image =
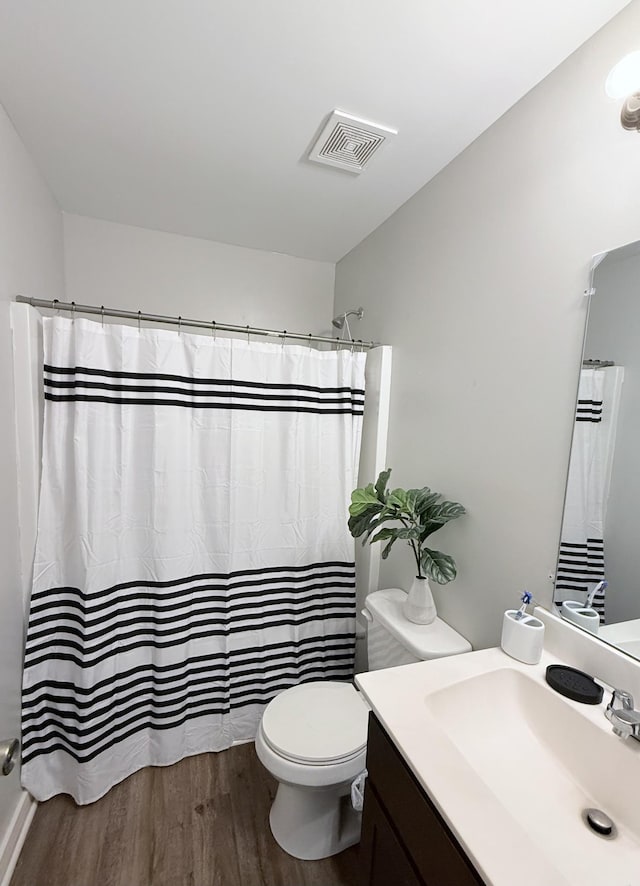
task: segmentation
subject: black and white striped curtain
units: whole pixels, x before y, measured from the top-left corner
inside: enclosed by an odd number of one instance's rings
[[[355,586],[353,541],[346,526],[349,496],[356,484],[364,397],[364,354],[316,351],[309,348],[101,324],[79,319],[45,318],[45,412],[42,483],[34,577],[25,659],[23,702],[23,784],[38,801],[66,791],[80,803],[92,802],[129,774],[147,765],[168,765],[188,755],[220,750],[254,736],[265,702],[290,685],[316,679],[348,679],[352,674],[355,643]]]
[[[604,516],[607,473],[608,439],[603,433],[604,371],[599,369],[583,369],[581,373],[571,454],[554,597],[556,604],[569,599],[584,603],[596,584],[605,578],[604,545]],[[599,613],[601,624],[605,619],[605,591],[601,590],[594,598],[593,607]]]

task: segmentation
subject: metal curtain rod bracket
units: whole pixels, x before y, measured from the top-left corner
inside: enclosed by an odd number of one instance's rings
[[[585,359],[582,363],[583,367],[593,368],[597,369],[611,367],[615,365],[614,361],[607,360],[589,359]]]
[[[56,299],[52,300],[39,299],[17,294],[15,301],[39,308],[68,311],[74,315],[78,313],[129,319],[139,322],[141,321],[201,329],[228,332],[274,337],[286,340],[295,340],[307,343],[323,343],[341,347],[356,347],[366,350],[376,347],[380,343],[359,341],[353,342],[331,337],[290,332],[286,331],[212,322],[162,315],[151,314],[143,312],[109,308],[102,306],[83,305],[72,302],[63,302]]]

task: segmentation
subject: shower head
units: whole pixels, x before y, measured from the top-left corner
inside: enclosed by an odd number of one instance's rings
[[[362,319],[364,312],[363,307],[359,307],[358,309],[348,311],[332,319],[332,325],[338,329],[343,329],[348,316],[354,316],[358,319]]]

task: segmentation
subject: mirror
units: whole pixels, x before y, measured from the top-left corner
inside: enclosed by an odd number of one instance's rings
[[[577,403],[553,602],[564,617],[640,660],[640,241],[595,257],[592,267],[592,288]]]

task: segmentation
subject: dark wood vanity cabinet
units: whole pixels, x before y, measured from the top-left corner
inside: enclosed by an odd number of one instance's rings
[[[433,804],[415,778],[375,716],[370,714],[367,759],[368,778],[366,785],[360,851],[361,886],[477,886],[484,883],[473,867]]]

